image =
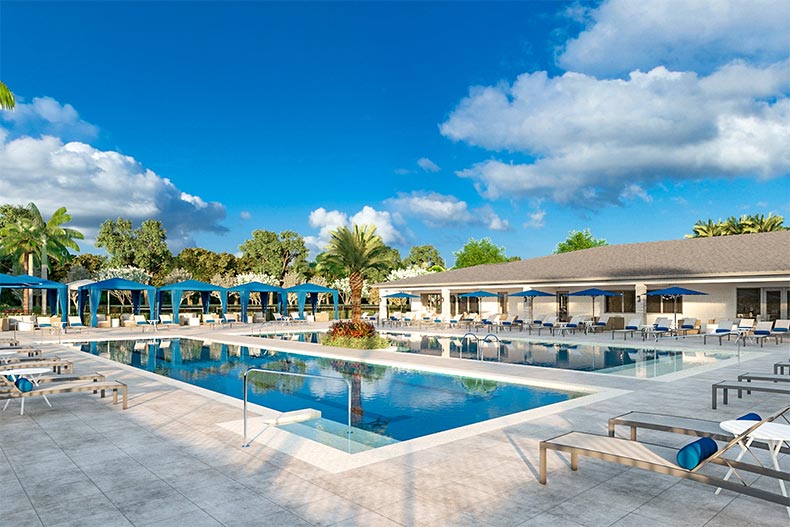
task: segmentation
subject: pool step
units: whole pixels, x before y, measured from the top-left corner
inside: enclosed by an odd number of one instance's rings
[[[397,443],[398,441],[388,437],[354,427],[352,427],[351,441],[348,440],[348,429],[347,425],[323,418],[319,418],[280,426],[278,427],[300,436],[343,451],[353,453],[361,452],[389,444]]]

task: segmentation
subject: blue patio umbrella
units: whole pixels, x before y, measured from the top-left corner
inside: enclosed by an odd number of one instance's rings
[[[395,293],[388,295],[386,295],[382,298],[393,299],[408,299],[419,298],[419,295],[416,295],[404,292],[397,292],[399,293]],[[401,306],[401,309],[403,309],[403,306]]]
[[[609,297],[618,296],[622,296],[622,293],[604,290],[596,288],[587,289],[568,294],[568,296],[587,296],[591,297],[592,301],[592,314],[593,320],[595,317],[595,298],[600,296]]]
[[[531,323],[533,319],[533,303],[535,297],[551,297],[555,296],[554,294],[532,289],[531,290],[523,291],[512,294],[508,296],[515,297],[524,297],[526,303],[529,298],[529,306],[528,317]]]
[[[473,292],[460,294],[457,296],[460,298],[492,298],[494,297],[499,298],[500,296],[499,294],[486,291],[482,290],[478,290]]]
[[[673,300],[673,310],[675,327],[677,328],[677,299],[686,295],[707,295],[707,293],[675,286],[668,288],[652,291],[645,293],[649,296],[661,296],[664,298]]]

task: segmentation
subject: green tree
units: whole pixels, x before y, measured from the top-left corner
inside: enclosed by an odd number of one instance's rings
[[[13,109],[15,106],[15,99],[14,95],[8,87],[7,85],[0,81],[0,109],[9,110]]]
[[[158,220],[146,220],[142,222],[139,228],[133,230],[131,221],[119,218],[115,220],[107,220],[101,224],[96,242],[96,247],[104,247],[110,255],[109,265],[115,267],[136,267],[146,270],[154,276],[154,282],[159,284],[171,266],[173,256],[166,243],[166,231]]]
[[[412,247],[407,258],[403,260],[403,267],[418,266],[427,269],[437,267],[445,268],[445,262],[436,248],[432,245],[420,245]]]
[[[454,269],[462,268],[485,264],[506,262],[508,259],[505,253],[504,247],[500,247],[495,245],[490,238],[486,237],[479,240],[472,238],[459,250],[452,253],[456,259]]]
[[[696,238],[766,232],[771,232],[784,230],[788,229],[783,226],[783,217],[769,212],[768,216],[759,214],[749,215],[743,215],[739,217],[731,216],[723,221],[714,222],[710,218],[706,221],[698,220],[693,228],[693,233],[685,236],[687,238]]]
[[[609,245],[605,239],[595,239],[588,228],[583,231],[578,231],[574,230],[570,231],[567,238],[563,241],[557,244],[554,254],[564,253],[596,247]]]
[[[390,264],[392,256],[390,251],[376,232],[375,226],[369,225],[358,226],[354,225],[353,230],[345,226],[339,228],[333,232],[325,254],[322,260],[323,265],[335,269],[342,268],[348,277],[351,290],[352,321],[358,324],[361,320],[361,302],[364,283],[364,275],[374,269],[381,269]]]
[[[64,206],[57,209],[48,220],[44,219],[37,206],[32,202],[27,205],[28,214],[20,216],[17,222],[9,224],[0,229],[0,251],[15,257],[25,270],[25,274],[33,274],[33,268],[37,260],[41,267],[41,277],[46,279],[50,264],[50,258],[62,263],[71,258],[70,249],[79,252],[79,247],[75,240],[84,238],[80,231],[62,226],[72,219]],[[42,309],[46,304],[46,295],[42,295]]]
[[[178,255],[175,260],[174,265],[183,269],[191,274],[194,279],[206,282],[208,282],[216,275],[233,275],[238,272],[237,265],[237,258],[233,254],[225,252],[218,253],[202,248],[185,248]]]
[[[239,246],[245,258],[252,258],[256,263],[255,271],[271,275],[277,278],[281,287],[284,283],[286,274],[291,270],[301,274],[308,268],[306,259],[308,252],[303,239],[298,233],[288,230],[277,233],[265,230],[255,230],[252,234],[252,239],[246,241]]]

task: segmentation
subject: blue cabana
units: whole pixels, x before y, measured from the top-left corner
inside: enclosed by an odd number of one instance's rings
[[[133,310],[134,314],[139,314],[140,308],[141,293],[146,292],[148,300],[150,312],[149,319],[153,320],[155,316],[155,297],[156,287],[121,278],[112,278],[105,280],[96,282],[82,286],[78,288],[78,313],[81,317],[84,308],[86,297],[89,302],[92,328],[97,326],[97,315],[102,291],[124,290],[131,291]]]
[[[304,309],[307,296],[309,293],[313,315],[315,315],[317,303],[318,294],[325,293],[330,293],[333,295],[334,309],[334,319],[338,320],[338,292],[337,290],[309,283],[299,285],[284,290],[288,293],[294,293],[297,295],[298,313],[300,317],[304,317]]]
[[[68,313],[68,286],[62,283],[49,280],[28,275],[23,275],[15,276],[0,274],[0,291],[2,288],[15,289],[42,289],[47,291],[47,303],[50,309],[51,316],[57,314],[57,307],[60,306],[61,318],[62,321],[66,321]]]
[[[168,290],[171,294],[171,303],[174,322],[178,321],[180,304],[182,298],[183,292],[199,292],[201,297],[201,302],[204,314],[209,313],[210,301],[210,293],[217,290],[220,294],[222,314],[226,314],[227,302],[227,289],[216,285],[194,280],[187,280],[182,282],[163,286],[158,289],[158,299],[159,311],[161,312],[163,292]]]
[[[259,282],[250,282],[244,284],[229,288],[227,292],[238,292],[240,296],[241,314],[241,320],[247,323],[247,313],[251,293],[256,292],[260,293],[261,301],[261,309],[265,320],[268,301],[268,293],[273,293],[277,295],[274,303],[279,303],[283,312],[286,299],[285,289]]]

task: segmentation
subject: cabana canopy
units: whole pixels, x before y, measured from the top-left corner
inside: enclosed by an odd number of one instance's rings
[[[61,320],[66,321],[68,314],[68,288],[66,284],[28,275],[11,276],[11,275],[0,274],[0,291],[2,288],[15,289],[42,289],[47,291],[47,301],[52,315],[56,315],[57,306],[60,306],[61,316]]]
[[[210,300],[210,293],[217,290],[220,294],[222,314],[226,314],[227,300],[227,289],[216,285],[194,280],[187,280],[182,282],[163,286],[158,289],[158,302],[160,313],[161,311],[163,292],[168,290],[171,294],[171,303],[174,322],[178,320],[180,303],[184,291],[192,291],[200,293],[202,306],[204,314],[209,312]]]
[[[325,293],[330,293],[333,295],[334,309],[334,320],[338,319],[338,290],[309,283],[299,285],[284,290],[288,293],[294,293],[297,295],[298,311],[300,317],[304,317],[304,308],[307,295],[310,294],[312,312],[314,316],[316,312],[317,300],[318,294]]]
[[[102,291],[119,290],[126,290],[131,291],[133,308],[135,314],[139,314],[140,310],[140,301],[142,292],[146,292],[149,304],[150,313],[149,318],[153,320],[155,313],[155,297],[156,287],[121,278],[113,278],[84,285],[78,288],[79,293],[78,312],[81,316],[84,306],[86,296],[89,296],[89,301],[92,327],[97,327],[97,314]]]
[[[240,294],[241,314],[241,319],[246,322],[247,320],[247,314],[250,296],[251,293],[256,292],[261,293],[261,309],[265,318],[267,307],[268,293],[274,293],[278,296],[276,301],[280,304],[282,310],[284,310],[285,298],[285,290],[281,288],[259,282],[250,282],[248,283],[239,285],[234,287],[228,288],[228,292],[237,292]]]

